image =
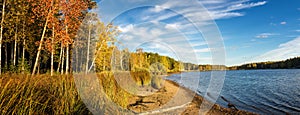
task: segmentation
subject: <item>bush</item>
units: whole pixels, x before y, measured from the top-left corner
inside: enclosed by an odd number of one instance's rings
[[[134,66],[131,72],[130,71],[131,76],[135,81],[137,84],[137,85],[142,86],[146,86],[150,85],[151,81],[151,77],[150,74],[149,69],[140,67]]]
[[[130,72],[131,77],[135,80],[136,84],[140,86],[146,86],[150,85],[151,81],[151,77],[149,72],[145,72],[139,71],[141,72]]]
[[[161,88],[162,78],[158,76],[153,76],[151,82],[151,86],[156,89],[160,89]]]
[[[114,77],[113,73],[111,72],[103,72],[99,74],[100,85],[103,87],[104,92],[108,98],[110,98],[113,102],[118,104],[120,106],[124,108],[128,105],[128,100],[127,100],[130,96],[130,94],[122,89],[118,84]]]
[[[151,76],[152,75],[166,75],[168,70],[167,69],[166,67],[159,63],[153,63],[155,64],[151,64],[150,69]]]

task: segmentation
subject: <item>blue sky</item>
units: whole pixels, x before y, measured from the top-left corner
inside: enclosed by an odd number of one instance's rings
[[[143,48],[145,51],[154,52],[169,56],[182,61],[203,64],[219,64],[211,59],[215,58],[225,58],[225,64],[229,66],[242,64],[251,62],[272,61],[284,60],[293,57],[300,56],[300,0],[290,0],[286,1],[280,0],[200,0],[196,2],[193,0],[162,0],[158,1],[148,0],[105,0],[99,3],[99,9],[95,10],[104,22],[113,22],[122,32],[118,38],[121,42],[120,47],[126,47],[133,51],[137,48]],[[221,43],[225,45],[225,52],[226,57],[216,55],[212,55],[212,51],[219,51]],[[217,42],[220,43],[219,45],[210,45]]]

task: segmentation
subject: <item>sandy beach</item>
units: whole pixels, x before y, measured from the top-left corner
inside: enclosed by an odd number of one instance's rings
[[[132,111],[136,113],[143,114],[190,114],[194,115],[195,114],[199,114],[199,112],[201,104],[211,104],[207,101],[203,100],[203,97],[198,95],[194,95],[196,94],[190,90],[186,88],[180,88],[180,86],[176,83],[172,81],[167,80],[162,84],[164,85],[161,89],[157,90],[154,89],[149,87],[145,87],[144,90],[146,91],[142,91],[144,95],[135,96],[129,100],[129,104],[127,108]],[[213,104],[212,108],[206,112],[206,114],[213,115],[234,114],[241,114],[245,115],[246,114],[251,115],[256,113],[253,113],[241,110],[237,110],[233,108],[226,108],[219,106],[221,105]]]

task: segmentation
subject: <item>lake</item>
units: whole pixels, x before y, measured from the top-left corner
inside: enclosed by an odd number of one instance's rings
[[[226,71],[224,83],[220,94],[232,103],[239,109],[257,113],[262,114],[283,114],[287,113],[294,114],[300,114],[300,69],[282,69],[280,70],[248,70],[230,71]],[[212,90],[207,91],[211,80],[211,72],[186,72],[179,74],[173,74],[166,78],[176,82],[183,86],[195,91],[200,95],[203,96],[208,93],[215,93],[213,87]],[[227,103],[219,97],[216,102],[218,104],[224,107],[227,107]],[[214,80],[222,80],[221,76],[220,78]],[[210,101],[212,99],[206,98]],[[213,86],[215,84],[210,84]],[[215,89],[216,91],[219,89]]]

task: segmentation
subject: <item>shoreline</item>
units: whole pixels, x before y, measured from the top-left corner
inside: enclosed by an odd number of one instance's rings
[[[194,113],[199,114],[200,109],[200,105],[201,105],[203,101],[205,101],[204,104],[209,101],[205,100],[204,99],[201,95],[199,95],[195,92],[185,87],[181,86],[177,83],[173,81],[169,80],[165,80],[170,83],[172,83],[171,84],[181,88],[190,92],[193,92],[195,94],[191,104],[193,104],[193,105],[185,110],[182,114],[190,114],[190,112]],[[208,112],[207,114],[215,115],[224,114],[232,114],[255,115],[256,113],[251,112],[243,110],[236,110],[233,108],[229,108],[223,107],[220,105],[215,103],[212,107]]]
[[[135,113],[142,114],[179,114],[177,113],[184,114],[199,114],[201,104],[212,104],[208,101],[204,100],[202,96],[199,95],[193,91],[187,88],[181,86],[177,83],[173,81],[169,80],[165,80],[164,85],[164,87],[155,92],[152,92],[152,94],[147,96],[135,96],[134,95],[132,99],[130,99],[130,103],[131,103],[127,108]],[[254,115],[257,113],[254,113],[242,110],[236,110],[233,108],[226,108],[221,106],[217,104],[213,104],[212,108],[206,113],[211,115],[230,114],[239,114]],[[129,106],[132,105],[135,104],[135,106]]]

